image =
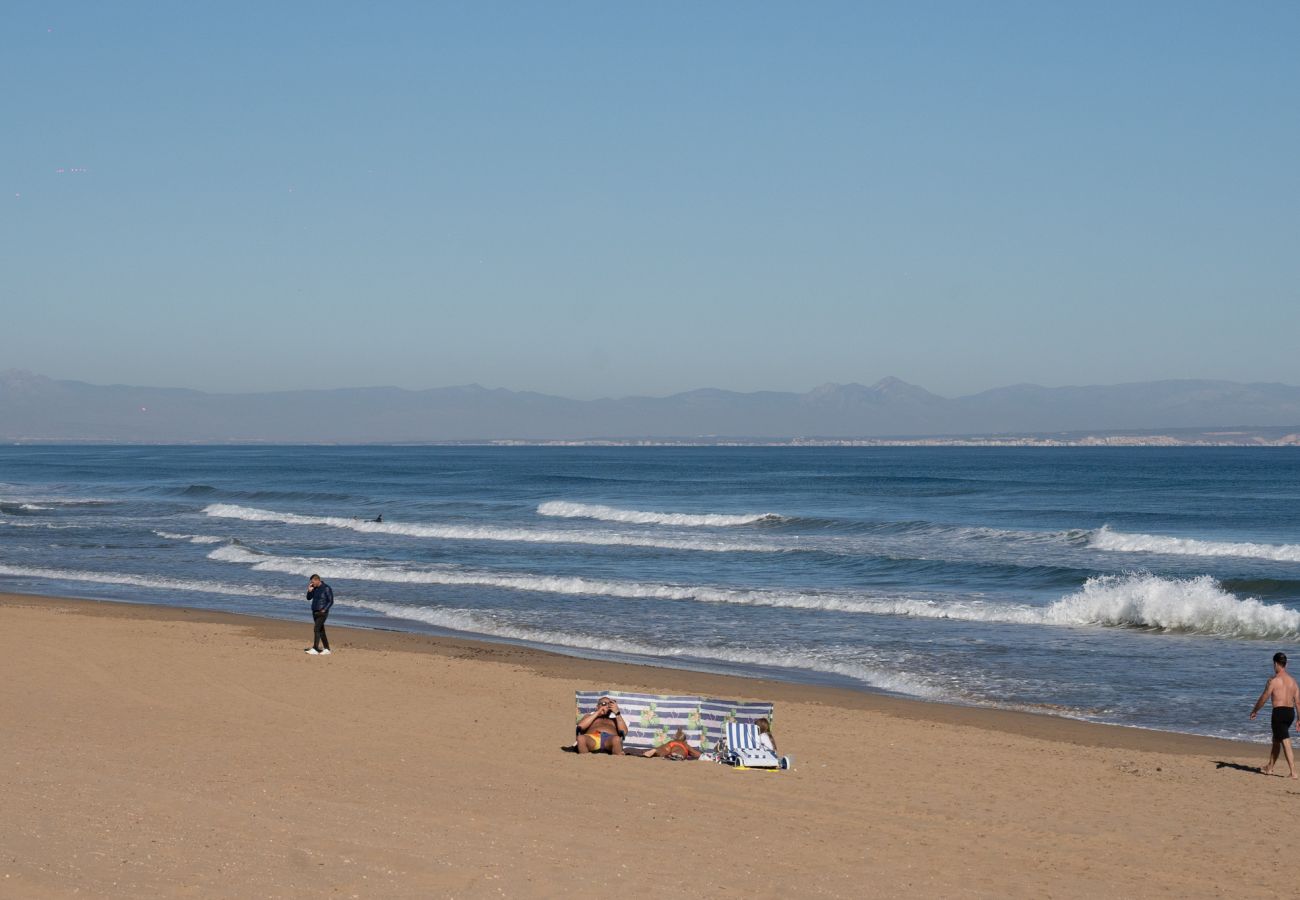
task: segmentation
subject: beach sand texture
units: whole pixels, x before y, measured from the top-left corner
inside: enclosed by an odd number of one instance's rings
[[[1300,786],[1247,771],[1267,756],[1266,724],[1258,746],[1095,725],[1012,712],[942,706],[839,690],[578,660],[522,648],[416,635],[331,628],[334,656],[307,657],[311,622],[291,623],[168,608],[0,595],[0,675],[5,699],[1,745],[0,896],[387,897],[715,896],[788,897],[992,896],[1045,897],[1273,896],[1295,884],[1289,829]],[[776,700],[779,746],[797,759],[792,773],[737,772],[712,764],[571,755],[558,749],[572,739],[573,691],[590,687]]]

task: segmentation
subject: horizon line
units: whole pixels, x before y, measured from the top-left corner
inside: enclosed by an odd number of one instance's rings
[[[640,399],[669,399],[699,392],[714,392],[739,395],[776,394],[804,396],[828,389],[859,388],[871,391],[896,386],[918,389],[939,399],[956,400],[996,391],[1017,388],[1056,390],[1128,387],[1138,385],[1203,383],[1251,387],[1300,387],[1280,381],[1238,381],[1220,378],[1174,377],[1110,383],[1048,385],[1031,382],[1015,382],[953,396],[938,394],[921,385],[888,374],[870,384],[858,381],[840,382],[823,382],[803,391],[766,388],[747,390],[702,386],[665,394],[636,393],[621,395],[605,395],[585,399],[528,388],[489,387],[477,382],[410,388],[392,384],[346,385],[332,387],[272,388],[238,391],[159,385],[93,382],[74,378],[61,378],[16,367],[0,371],[0,383],[14,376],[94,387],[191,392],[211,396],[255,396],[272,394],[325,393],[348,391],[396,391],[414,393],[473,389],[485,392],[502,392],[514,394],[531,394],[578,403]]]

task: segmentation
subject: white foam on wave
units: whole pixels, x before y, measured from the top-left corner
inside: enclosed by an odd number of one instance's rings
[[[537,509],[538,515],[567,518],[582,518],[634,524],[653,524],[688,527],[729,527],[749,525],[764,521],[775,521],[782,517],[772,513],[749,514],[703,514],[671,513],[625,509],[601,505],[562,501],[551,501],[540,504]]]
[[[974,601],[926,604],[918,610],[919,601],[910,600],[900,606],[898,614],[998,623],[1055,626],[1122,627],[1211,636],[1256,639],[1300,636],[1300,612],[1287,607],[1229,593],[1209,575],[1186,578],[1168,578],[1145,573],[1090,577],[1079,590],[1044,607],[1021,604],[982,603]]]
[[[1092,533],[1088,544],[1093,548],[1106,551],[1219,557],[1228,556],[1287,562],[1300,562],[1300,545],[1290,544],[1272,544],[1244,542],[1210,541],[1140,533],[1130,534],[1113,531],[1106,525]]]
[[[662,646],[621,638],[552,631],[514,623],[489,612],[455,608],[413,607],[380,601],[350,600],[346,605],[379,613],[387,617],[416,621],[454,631],[508,639],[572,650],[591,650],[614,654],[671,660],[728,663],[765,668],[800,670],[840,676],[858,681],[876,689],[934,699],[953,698],[952,691],[911,674],[876,668],[857,661],[820,658],[794,651],[749,650],[704,646]]]
[[[0,518],[0,525],[23,528],[35,528],[49,530],[84,530],[94,526],[78,524],[61,524],[29,519],[7,518]]]
[[[946,599],[860,593],[819,593],[617,581],[579,577],[473,571],[452,567],[421,567],[324,558],[270,556],[237,546],[223,546],[208,553],[209,559],[248,565],[255,570],[307,575],[320,570],[335,578],[388,583],[479,586],[564,595],[714,603],[820,611],[1025,625],[1126,627],[1242,638],[1282,637],[1300,634],[1300,612],[1252,598],[1240,598],[1224,590],[1209,575],[1178,580],[1146,574],[1091,577],[1080,590],[1047,606],[988,602],[976,599]]]
[[[1300,633],[1300,612],[1278,604],[1266,604],[1255,598],[1241,598],[1225,590],[1209,575],[1190,578],[1165,578],[1148,574],[1090,577],[1080,591],[1053,603],[1042,612],[1047,624],[1080,624],[1135,627],[1190,633],[1245,638],[1270,638],[1293,637]]]
[[[300,515],[228,504],[211,504],[202,511],[209,516],[259,522],[324,526],[351,530],[363,533],[399,535],[443,539],[559,544],[581,544],[605,546],[633,546],[683,550],[718,552],[780,552],[783,548],[772,544],[742,543],[708,539],[674,538],[621,534],[617,532],[519,529],[490,526],[439,525],[416,523],[377,522],[337,517]]]
[[[388,583],[497,587],[512,590],[566,595],[715,603],[840,612],[945,617],[940,606],[924,600],[902,597],[739,589],[705,586],[617,581],[571,576],[501,573],[469,570],[450,566],[423,567],[315,557],[281,557],[256,552],[232,544],[210,551],[208,559],[249,565],[253,570],[305,575],[320,571],[332,578]]]
[[[54,495],[34,495],[25,493],[21,496],[0,496],[0,503],[10,504],[24,510],[33,511],[49,511],[64,507],[76,507],[116,505],[119,501],[95,497],[65,497]]]
[[[160,537],[171,540],[182,540],[197,544],[209,544],[220,543],[226,539],[218,536],[173,533],[159,530],[156,530],[152,533]]]
[[[0,564],[0,575],[6,576],[36,578],[51,580],[120,585],[194,593],[237,595],[253,595],[278,599],[298,599],[300,595],[275,591],[256,585],[233,585],[207,581],[193,581],[169,578],[164,576],[140,575],[110,572],[4,565]]]

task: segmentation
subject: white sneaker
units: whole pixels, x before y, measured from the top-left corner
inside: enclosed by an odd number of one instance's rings
[[[329,648],[319,651],[319,655],[330,655],[331,653],[330,649],[327,649]]]
[[[310,655],[319,655],[319,651],[314,648],[308,648],[304,651]]]

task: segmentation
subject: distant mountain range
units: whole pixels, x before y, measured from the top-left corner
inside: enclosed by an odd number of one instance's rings
[[[94,385],[11,370],[0,374],[0,440],[17,441],[363,443],[517,440],[524,441],[603,440],[742,440],[835,439],[1234,428],[1300,428],[1300,388],[1281,384],[1183,380],[1063,388],[1017,385],[949,399],[891,377],[872,385],[827,384],[805,393],[696,390],[664,397],[631,397],[585,401],[474,385],[414,391],[388,387],[236,394],[217,394],[181,389]]]

